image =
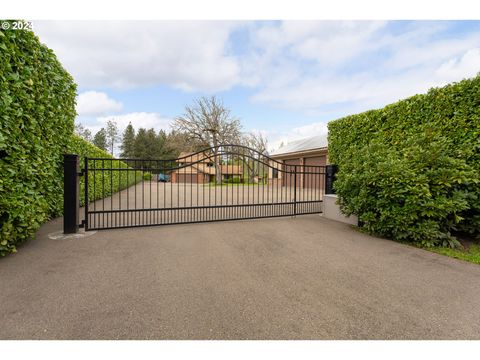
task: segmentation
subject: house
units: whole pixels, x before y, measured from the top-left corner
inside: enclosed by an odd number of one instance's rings
[[[179,168],[171,172],[171,183],[207,183],[215,181],[216,173],[216,167],[215,167],[213,154],[209,154],[204,152],[199,154],[191,153],[181,153],[179,156],[177,161]],[[228,180],[229,178],[238,177],[243,181],[243,169],[240,165],[225,164],[220,165],[220,169],[222,176],[222,181]]]
[[[296,180],[299,187],[312,187],[323,186],[324,180],[324,176],[317,176],[313,174],[308,174],[310,172],[323,171],[323,169],[316,168],[315,166],[324,166],[328,164],[328,144],[326,135],[321,135],[293,141],[281,147],[270,154],[270,158],[276,161],[270,161],[271,168],[269,170],[269,180],[271,184],[281,183],[282,186],[291,186],[294,180],[293,176],[286,175],[283,171],[293,171],[295,165],[299,173]],[[301,174],[305,171],[307,174]]]

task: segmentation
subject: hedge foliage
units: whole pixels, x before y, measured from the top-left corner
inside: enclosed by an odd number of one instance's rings
[[[439,245],[459,245],[453,234],[460,231],[478,236],[480,229],[480,76],[471,79],[429,90],[427,94],[416,95],[383,108],[345,117],[329,123],[329,161],[340,166],[334,186],[342,209],[346,214],[356,214],[362,226],[369,232],[398,240],[416,242],[426,246]]]
[[[44,46],[32,32],[19,30],[0,30],[0,37],[0,257],[16,251],[16,246],[33,236],[42,223],[53,217],[62,215],[63,209],[63,153],[78,153],[83,161],[85,156],[111,158],[108,153],[99,149],[73,134],[74,129],[76,86],[72,78],[63,68],[51,50]],[[106,171],[104,176],[107,182],[113,175],[114,191],[132,184],[141,179],[141,174],[129,174],[129,180],[118,172]],[[106,189],[103,193],[99,187],[101,174],[89,174],[90,201],[96,193],[96,199],[112,194]],[[105,167],[126,168],[127,165],[116,160],[106,162]],[[93,191],[93,176],[97,178],[97,190]],[[80,183],[82,195],[84,187],[83,178]],[[81,196],[82,205],[85,199]]]
[[[76,135],[72,135],[68,148],[68,152],[74,154],[78,154],[80,159],[80,166],[83,170],[85,162],[85,157],[96,158],[101,158],[106,160],[89,160],[88,165],[89,169],[100,168],[106,169],[105,171],[88,171],[88,187],[89,202],[101,199],[135,184],[142,180],[142,172],[133,170],[129,171],[119,171],[115,169],[125,169],[129,168],[124,162],[115,159],[107,152],[95,146]],[[84,191],[85,187],[85,181],[84,177],[80,177],[80,204],[82,207],[85,203]],[[113,169],[111,172],[109,169]]]
[[[29,30],[0,30],[0,256],[16,251],[16,245],[28,238],[50,217],[61,214],[63,203],[61,193],[63,184],[62,171],[62,157],[74,128],[76,87],[72,78],[64,69],[52,51],[40,43],[38,38]]]

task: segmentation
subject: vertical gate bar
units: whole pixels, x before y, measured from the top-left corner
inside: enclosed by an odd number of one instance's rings
[[[166,187],[168,182],[168,178],[165,178],[166,180],[164,184],[163,185],[164,191],[163,204],[164,204],[163,208],[165,209],[166,199]],[[164,167],[165,176],[169,176],[166,173],[167,172],[165,169],[165,162],[163,161],[160,163],[163,164],[163,169]],[[163,210],[162,212],[162,220],[165,221],[165,215],[167,215]],[[171,176],[170,178],[170,187],[171,185]],[[161,167],[162,169],[162,166]]]
[[[192,207],[193,207],[193,179],[194,175],[193,170],[193,166],[192,168],[192,172],[190,186],[190,202],[189,206]],[[190,216],[195,214],[193,213],[194,214],[190,214],[189,221],[194,221],[194,216]],[[196,182],[198,182],[198,176],[195,172]],[[192,160],[193,162],[193,159]]]
[[[296,195],[297,191],[297,165],[294,165],[294,215],[296,215],[297,211],[297,199]]]
[[[222,182],[222,178],[223,174],[221,172],[221,159],[217,153],[217,160],[219,165],[218,166],[220,173],[220,177],[219,175],[217,179],[221,180],[220,181],[220,184],[216,184],[220,187],[220,205],[223,205],[223,195]],[[223,216],[221,209],[220,212]]]
[[[117,159],[118,177],[119,181],[118,182],[119,188],[118,186],[119,195],[118,202],[119,206],[119,210],[123,209],[122,208],[121,201],[121,195],[123,187],[121,181],[122,176],[123,172],[121,170],[120,161],[118,160]],[[120,217],[119,218],[119,223],[123,224],[123,219],[124,213],[119,213]]]
[[[105,225],[105,212],[104,214],[105,206],[105,192],[104,185],[105,187],[104,171],[105,167],[104,165],[104,161],[102,158],[102,168],[101,172],[102,176],[102,225],[100,226],[104,227]]]
[[[240,176],[240,174],[238,174],[239,178],[239,183],[237,187],[237,204],[240,204],[239,191],[240,187],[239,187],[241,183],[243,186],[242,178],[243,180],[243,172]],[[237,171],[240,172],[240,167],[239,158],[238,155],[236,160],[237,164]],[[240,149],[239,150],[240,152]]]
[[[111,202],[111,206],[110,210],[113,211],[113,195],[114,197],[113,188],[113,158],[112,158],[110,162],[110,192]],[[111,219],[111,226],[115,226],[113,224],[113,213],[110,213]],[[111,155],[113,156],[113,154]]]
[[[88,208],[89,204],[88,179],[88,157],[85,157],[84,162],[84,205],[85,217],[84,228],[86,232],[89,228],[89,219]]]
[[[93,164],[93,168],[92,171],[94,184],[93,189],[93,199],[92,197],[93,203],[93,207],[94,213],[96,210],[96,177],[97,173],[96,168],[96,161],[94,160],[92,160]],[[96,227],[97,225],[97,221],[96,214],[93,218],[93,227]],[[87,167],[88,165],[88,159],[87,161]]]
[[[261,179],[262,177],[262,202],[265,203],[265,176],[264,172],[265,170],[263,162],[263,157],[261,157],[261,161],[262,174]],[[264,208],[264,213],[263,213],[265,216],[265,212],[266,208]]]
[[[129,179],[129,172],[130,166],[128,161],[126,161],[126,165],[127,165],[125,172],[126,173],[125,175],[126,193],[126,209],[129,210],[129,186],[130,188]],[[129,216],[130,212],[128,211],[124,213],[124,219],[123,219],[125,227],[126,226],[128,226],[130,222],[129,221]]]
[[[177,222],[180,215],[180,212],[176,210],[176,209],[180,207],[180,195],[181,189],[180,185],[182,184],[180,181],[181,177],[181,173],[183,169],[183,168],[180,167],[178,171],[179,172],[178,177],[179,177],[179,181],[177,181],[176,191],[175,192],[177,196],[175,209],[174,209],[172,214],[174,219],[175,224]],[[183,160],[187,161],[187,157]]]
[[[257,153],[256,165],[257,169],[257,204],[260,204],[260,192],[259,185],[260,187],[259,178],[260,165],[259,162],[259,154]],[[258,210],[260,210],[260,207],[258,207],[257,210],[257,217],[258,215]]]
[[[150,159],[149,164],[149,196],[150,200],[149,209],[149,222],[150,226],[153,222],[152,221],[155,215],[152,209],[152,183],[153,177],[154,165],[152,165],[154,162],[155,161]]]

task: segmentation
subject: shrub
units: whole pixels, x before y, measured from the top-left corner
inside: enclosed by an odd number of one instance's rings
[[[0,30],[0,256],[16,251],[16,245],[31,237],[41,224],[50,217],[61,214],[63,205],[62,194],[63,181],[62,160],[69,140],[74,128],[76,86],[71,76],[66,72],[50,49],[40,43],[37,37],[31,31],[11,30]]]
[[[480,228],[480,76],[438,89],[431,89],[427,94],[414,96],[381,109],[350,116],[329,123],[329,157],[331,162],[340,166],[334,186],[343,211],[347,214],[356,214],[364,228],[369,232],[399,240],[417,242],[427,246],[435,245],[452,246],[458,244],[452,232],[462,231],[478,235]]]
[[[124,169],[129,168],[125,163],[119,160],[115,160],[109,153],[95,146],[76,135],[72,135],[68,148],[68,152],[74,154],[78,154],[80,159],[80,166],[82,170],[85,166],[85,157],[98,158],[107,159],[105,160],[89,160],[88,167],[92,169],[100,167],[107,170],[101,171],[89,171],[88,174],[89,177],[88,182],[89,187],[88,191],[89,201],[93,201],[107,197],[120,190],[124,189],[137,183],[142,180],[142,173],[139,171],[122,171],[114,170],[110,171],[107,169]],[[80,204],[82,207],[85,203],[84,193],[85,185],[85,181],[84,177],[80,177]]]
[[[16,251],[16,246],[33,236],[42,223],[53,217],[61,215],[63,211],[63,153],[76,153],[81,156],[82,164],[85,156],[112,158],[109,154],[73,134],[74,127],[76,86],[71,77],[62,67],[51,50],[41,44],[32,32],[15,30],[5,31],[0,29],[0,200],[0,257]],[[114,192],[141,180],[141,172],[129,173],[129,179],[123,171],[106,171],[104,175],[107,181],[112,180]],[[101,190],[101,173],[89,173],[89,197],[90,201],[111,195],[110,189]],[[113,159],[105,167],[126,168],[127,164]],[[84,181],[81,177],[80,184],[81,196],[83,193]],[[80,201],[83,206],[84,200],[82,195]]]
[[[150,181],[152,178],[152,174],[148,172],[147,172],[143,174],[143,180],[148,181]]]
[[[241,178],[238,176],[233,176],[223,181],[223,183],[230,184],[237,184],[242,183]]]

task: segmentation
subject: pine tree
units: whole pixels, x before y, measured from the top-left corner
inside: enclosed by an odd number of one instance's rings
[[[122,142],[120,146],[121,151],[122,151],[120,155],[122,158],[133,158],[135,153],[134,154],[135,135],[135,131],[130,122],[123,133]]]
[[[142,128],[140,128],[137,133],[135,137],[133,149],[134,157],[137,158],[146,158],[147,154],[147,144],[148,142],[147,137],[147,133],[146,129]]]
[[[106,132],[104,128],[101,128],[95,135],[93,140],[93,144],[99,148],[103,150],[107,151],[107,136]]]

